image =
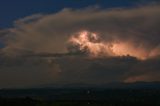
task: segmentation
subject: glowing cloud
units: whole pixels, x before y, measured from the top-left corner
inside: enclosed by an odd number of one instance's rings
[[[89,53],[89,55],[94,57],[101,56],[125,56],[129,55],[140,59],[146,59],[147,57],[147,53],[144,52],[146,51],[142,49],[137,47],[137,48],[133,46],[130,42],[121,41],[117,40],[118,39],[108,42],[101,40],[100,36],[98,36],[98,34],[87,31],[82,31],[70,37],[69,42],[71,44],[75,47],[79,48],[75,50],[77,50]]]
[[[69,43],[70,43],[76,47],[79,47],[78,50],[87,52],[88,53],[92,56],[98,56],[107,55],[111,55],[113,54],[110,47],[110,44],[103,43],[100,39],[100,37],[95,33],[90,32],[86,31],[82,31],[80,32],[75,35],[71,36],[70,40],[69,38]]]

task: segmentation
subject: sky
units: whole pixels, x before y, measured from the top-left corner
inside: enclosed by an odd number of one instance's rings
[[[37,1],[29,0],[25,1],[19,0],[0,0],[0,43],[1,47],[0,52],[0,88],[21,88],[42,86],[49,85],[83,84],[95,84],[101,85],[112,82],[120,82],[131,83],[139,81],[151,82],[154,81],[160,81],[160,35],[159,37],[160,31],[159,29],[160,25],[160,5],[158,0],[105,0],[41,0]]]
[[[4,28],[13,26],[13,22],[16,20],[29,15],[41,13],[39,14],[45,14],[54,13],[63,9],[64,8],[71,8],[76,9],[83,8],[91,6],[99,6],[102,8],[113,8],[126,7],[130,7],[145,4],[156,1],[158,0],[117,0],[119,1],[115,0],[40,0],[36,1],[30,0],[13,0],[15,1],[9,0],[0,0],[0,14],[1,12],[0,19],[0,28]]]

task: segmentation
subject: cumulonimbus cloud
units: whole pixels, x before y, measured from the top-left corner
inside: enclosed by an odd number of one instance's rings
[[[160,60],[158,56],[159,56],[160,52],[160,29],[160,5],[148,5],[146,6],[142,6],[135,8],[113,9],[108,9],[104,10],[98,9],[92,9],[94,8],[76,10],[70,9],[63,9],[63,10],[53,14],[43,15],[39,15],[41,14],[31,16],[15,21],[15,24],[13,28],[3,30],[1,34],[4,42],[6,46],[1,50],[4,54],[11,55],[27,54],[50,53],[67,53],[68,42],[69,38],[79,31],[86,30],[90,32],[94,32],[98,34],[101,38],[103,42],[108,42],[117,41],[124,42],[131,45],[131,47],[135,49],[134,51],[143,51],[147,57],[149,55],[153,58],[148,58],[145,60],[137,60],[136,58],[128,56],[124,57],[106,57],[105,59],[101,58],[89,58],[84,56],[78,55],[68,55],[56,57],[36,57],[32,56],[28,57],[0,57],[1,64],[0,65],[0,77],[1,81],[3,80],[7,80],[6,84],[5,81],[0,86],[7,86],[11,87],[16,86],[26,86],[45,83],[77,83],[81,82],[85,83],[105,83],[115,81],[123,81],[127,82],[142,81],[160,81],[159,77],[160,69],[159,64]],[[27,76],[33,77],[28,79]],[[35,76],[38,78],[35,81]],[[9,83],[13,85],[6,85]],[[27,82],[26,84],[23,82]]]
[[[143,6],[135,8],[115,9],[108,9],[104,10],[91,8],[87,9],[74,10],[70,9],[64,9],[61,11],[54,14],[42,15],[39,14],[31,16],[15,21],[15,27],[10,29],[9,28],[10,32],[7,39],[6,45],[7,45],[5,49],[7,52],[12,51],[16,51],[13,49],[21,49],[28,50],[36,52],[59,53],[67,52],[67,47],[66,49],[67,42],[70,36],[82,30],[86,30],[97,33],[107,42],[114,40],[126,41],[131,43],[135,49],[143,49],[146,54],[144,55],[152,55],[154,56],[159,54],[159,50],[160,44],[159,45],[160,37],[159,38],[160,30],[159,31],[160,23],[160,5],[149,5],[147,6]]]

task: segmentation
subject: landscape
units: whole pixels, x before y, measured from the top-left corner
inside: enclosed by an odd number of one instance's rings
[[[1,0],[0,3],[0,84],[0,106],[160,106],[160,28],[160,0],[85,0],[40,0],[36,1],[30,0],[25,1],[19,0]]]

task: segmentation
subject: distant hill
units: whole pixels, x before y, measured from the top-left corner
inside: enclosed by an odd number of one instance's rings
[[[113,89],[160,89],[160,82],[156,81],[158,82],[137,82],[131,83],[115,82],[103,84],[85,84],[81,83],[65,84],[58,84],[60,85],[56,84],[51,84],[38,86],[41,88],[100,88],[104,89],[102,88]]]
[[[156,89],[160,89],[160,82],[136,82],[132,83],[110,83],[105,85],[104,87],[107,88],[121,88],[126,89],[130,88],[137,89],[153,89],[151,88]]]

